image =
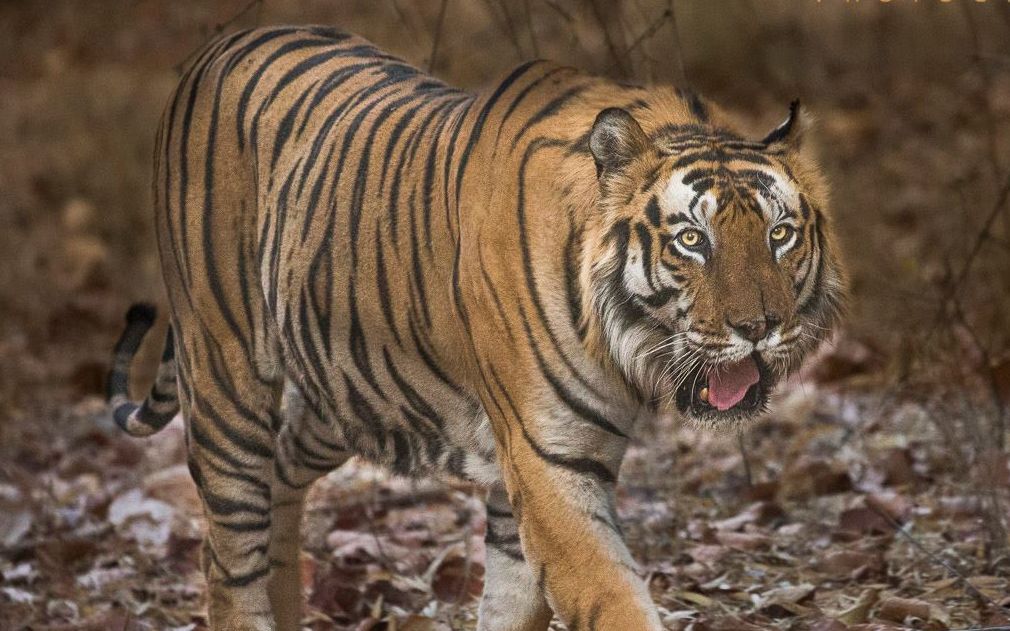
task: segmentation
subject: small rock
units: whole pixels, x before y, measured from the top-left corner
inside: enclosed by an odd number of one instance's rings
[[[72,601],[63,599],[55,599],[49,601],[46,606],[46,612],[49,617],[61,619],[73,622],[79,618],[79,609],[77,604]]]

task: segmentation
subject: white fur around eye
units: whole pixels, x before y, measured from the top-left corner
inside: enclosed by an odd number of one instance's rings
[[[689,213],[693,220],[701,225],[707,225],[717,208],[715,196],[711,191],[705,191],[699,198],[693,187],[682,182],[686,171],[676,171],[672,175],[665,188],[661,198],[661,206],[664,216],[673,212]]]
[[[643,296],[653,293],[648,281],[646,267],[650,263],[644,260],[643,251],[637,246],[630,246],[628,254],[627,263],[624,268],[624,283],[626,287],[632,294]]]
[[[711,245],[711,240],[708,234],[698,226],[685,222],[681,222],[671,227],[671,233],[673,237],[667,247],[672,247],[681,255],[695,260],[700,264],[704,265],[706,260],[703,254],[696,250],[688,248],[682,244],[679,237],[682,232],[689,230],[695,230]]]
[[[797,242],[799,233],[798,229],[790,224],[792,231],[789,239],[785,242],[779,245],[774,244],[769,239],[769,244],[774,253],[776,261],[780,260],[788,251],[790,251]]]
[[[678,253],[686,257],[696,260],[699,264],[704,265],[706,261],[705,257],[700,252],[689,249],[680,244],[679,240],[673,240],[673,247],[675,247]]]

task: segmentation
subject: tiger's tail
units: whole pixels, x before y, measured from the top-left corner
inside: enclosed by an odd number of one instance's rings
[[[129,377],[130,365],[143,339],[155,322],[156,310],[151,304],[138,303],[131,306],[126,315],[126,327],[115,346],[113,364],[108,376],[107,387],[107,399],[112,409],[115,422],[123,430],[132,436],[141,437],[152,435],[166,426],[179,411],[179,403],[173,329],[169,327],[161,360],[155,381],[146,399],[140,405],[129,399]]]

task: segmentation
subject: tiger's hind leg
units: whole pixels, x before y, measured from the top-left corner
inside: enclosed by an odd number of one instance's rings
[[[545,598],[542,587],[532,569],[526,562],[523,556],[518,528],[506,493],[503,487],[499,485],[492,488],[487,499],[486,565],[484,589],[479,608],[478,631],[543,631],[547,629],[553,613]]]
[[[295,487],[289,486],[275,477],[272,485],[271,528],[269,551],[271,570],[268,587],[268,594],[278,631],[296,631],[300,628],[303,594],[299,561],[301,545],[300,528],[305,496],[309,487]]]
[[[187,318],[177,329],[181,359],[179,363],[183,408],[187,423],[188,465],[202,501],[208,528],[204,544],[203,566],[207,580],[209,625],[213,631],[276,631],[268,593],[273,468],[282,379],[264,375],[254,364],[253,353],[240,339],[221,344],[199,320]]]
[[[271,490],[271,523],[269,553],[271,568],[268,592],[278,631],[296,631],[301,628],[303,592],[300,568],[301,534],[300,530],[305,497],[312,483],[327,472],[338,467],[347,460],[348,454],[321,431],[323,427],[320,417],[310,406],[293,382],[287,381],[281,407],[284,423],[277,440],[277,448]]]

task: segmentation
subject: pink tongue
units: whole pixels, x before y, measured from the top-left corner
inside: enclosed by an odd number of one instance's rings
[[[709,396],[708,400],[711,405],[722,411],[728,410],[739,403],[744,397],[751,386],[759,381],[759,373],[756,364],[750,356],[737,363],[721,366],[711,372],[708,377]]]

